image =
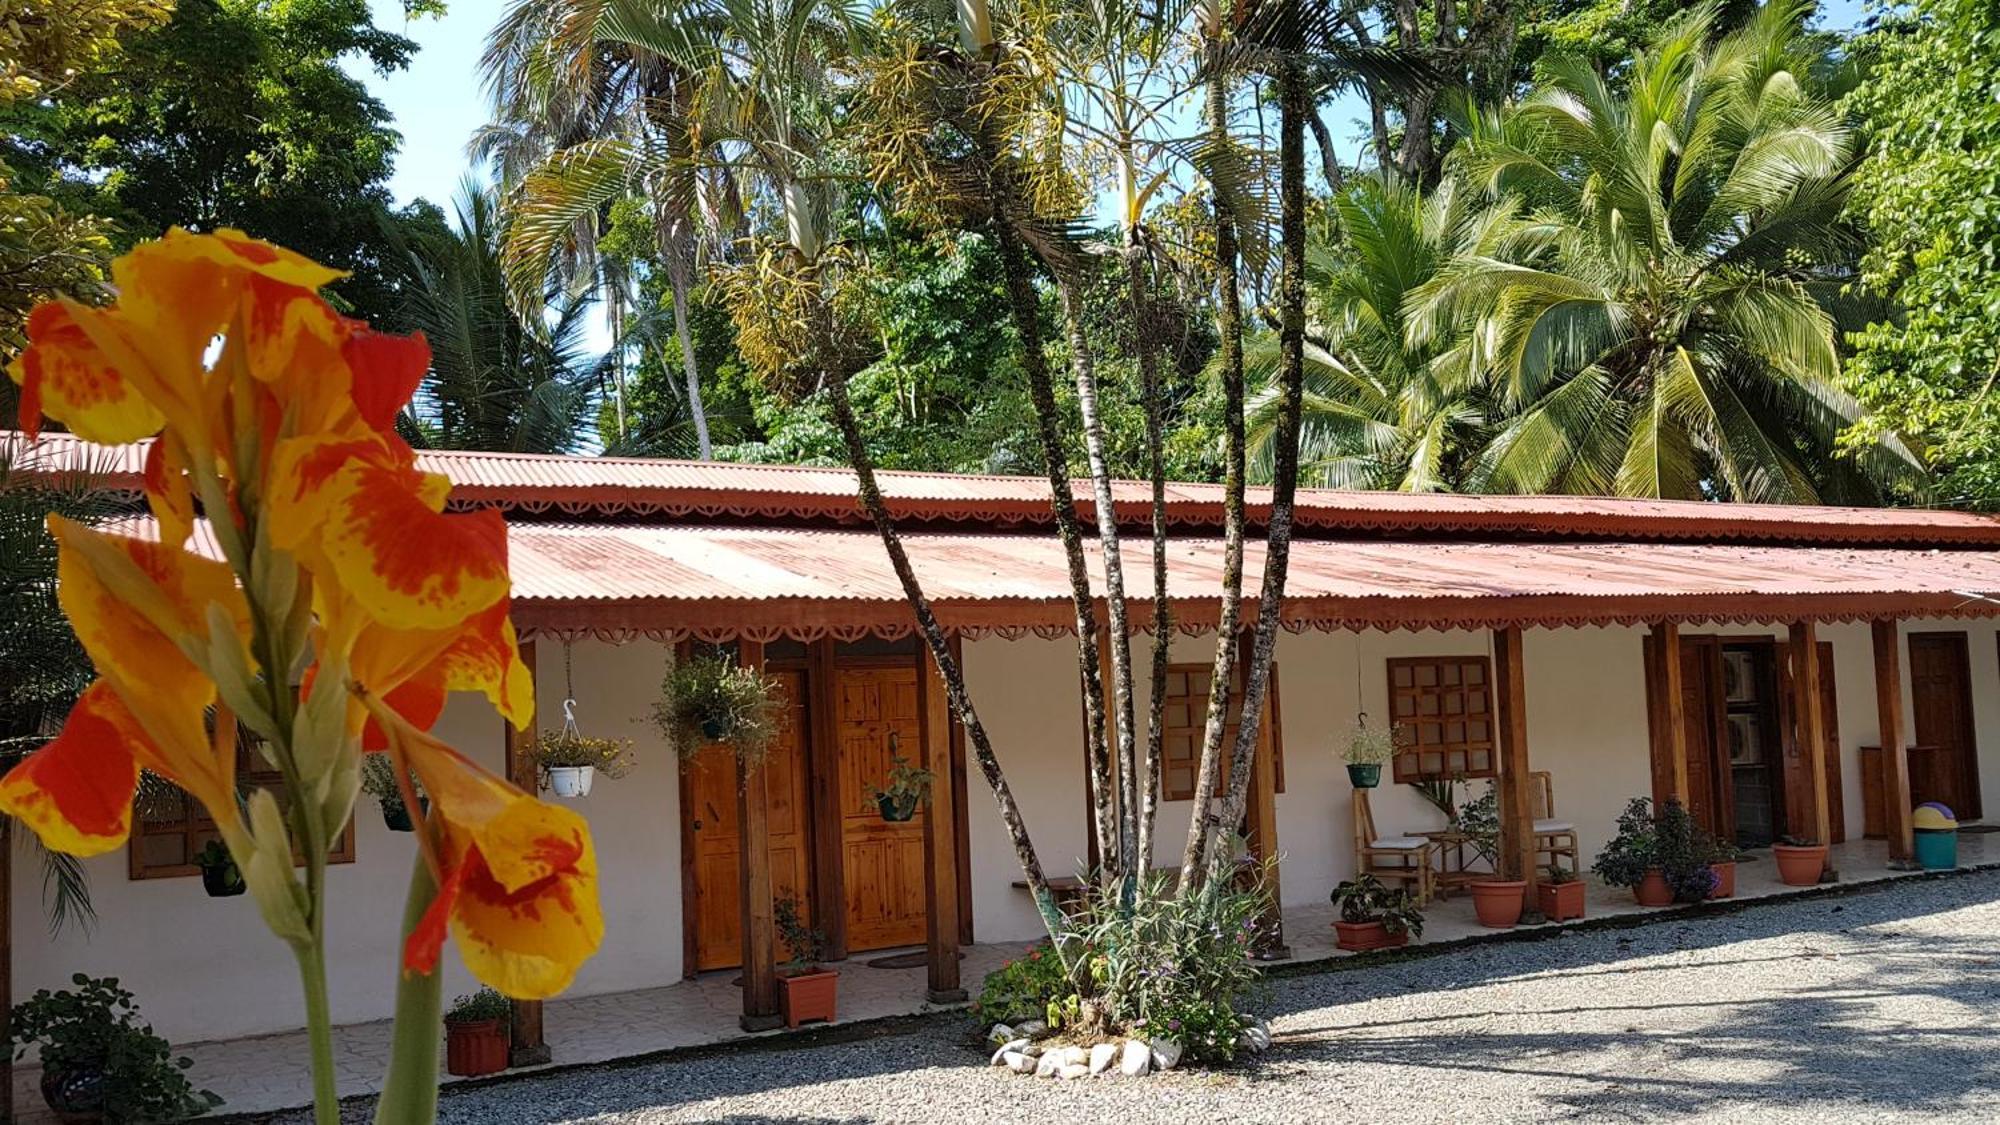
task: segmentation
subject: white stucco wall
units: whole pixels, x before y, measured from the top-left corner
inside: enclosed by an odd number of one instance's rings
[[[300,1021],[297,980],[288,953],[265,932],[248,897],[209,900],[195,878],[130,881],[124,850],[88,863],[100,921],[92,934],[45,932],[38,861],[24,845],[12,856],[15,993],[62,986],[75,971],[117,976],[137,993],[146,1014],[165,1035],[183,1042],[293,1029]],[[639,765],[622,781],[603,780],[579,807],[590,819],[598,851],[607,930],[604,947],[580,972],[573,992],[587,994],[660,986],[681,979],[682,921],[676,765],[646,718],[666,663],[662,645],[580,643],[572,649],[580,722],[591,733],[636,739]],[[1282,634],[1280,638],[1287,788],[1277,801],[1286,903],[1318,902],[1353,870],[1348,783],[1337,754],[1358,710],[1386,723],[1386,657],[1490,653],[1485,632]],[[1524,641],[1531,764],[1554,775],[1559,815],[1578,824],[1587,865],[1626,798],[1650,792],[1640,628],[1529,630]],[[1074,873],[1087,850],[1081,708],[1071,640],[982,638],[965,643],[967,679],[1049,873]],[[391,1010],[400,904],[414,850],[411,836],[389,833],[365,797],[358,819],[357,862],[330,869],[333,1016],[342,1022],[384,1018]],[[980,941],[1025,939],[1039,930],[990,791],[974,765],[967,780],[974,930]],[[1872,650],[1866,624],[1823,627],[1835,650],[1847,835],[1862,831],[1858,747],[1876,742]],[[1903,631],[1962,630],[1968,635],[1984,798],[2000,816],[2000,654],[1991,622],[1906,622]],[[502,766],[501,723],[481,699],[453,702],[439,728],[442,736],[493,769]],[[1436,827],[1440,818],[1409,789],[1386,780],[1373,805],[1384,832]],[[563,646],[538,645],[539,702],[544,725],[561,722]],[[1178,801],[1160,807],[1157,856],[1170,863],[1183,845],[1190,805]],[[1212,638],[1177,637],[1176,662],[1212,659]],[[447,994],[472,987],[455,957],[447,955]],[[1746,635],[1767,631],[1726,626],[1715,633]],[[1134,655],[1144,667],[1145,638]]]

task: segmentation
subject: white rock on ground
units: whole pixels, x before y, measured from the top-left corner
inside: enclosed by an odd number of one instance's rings
[[[1034,1039],[1046,1034],[1049,1030],[1047,1022],[1037,1019],[1030,1019],[1015,1025],[1014,1030],[1016,1035]]]
[[[1016,1051],[1010,1051],[1004,1056],[1003,1063],[1009,1070],[1016,1074],[1029,1074],[1034,1072],[1038,1065],[1038,1059]]]
[[[1117,1059],[1119,1052],[1118,1045],[1111,1043],[1099,1043],[1090,1048],[1088,1059],[1089,1072],[1094,1076],[1102,1074],[1111,1069]]]
[[[1125,1042],[1121,1051],[1119,1067],[1121,1073],[1127,1077],[1137,1077],[1145,1075],[1151,1067],[1151,1052],[1147,1043],[1136,1038]]]
[[[1183,1049],[1179,1043],[1171,1039],[1159,1038],[1150,1042],[1151,1054],[1151,1065],[1158,1070],[1173,1070],[1181,1059]]]
[[[1070,1080],[1088,1077],[1091,1073],[1089,1066],[1085,1064],[1072,1064],[1061,1068],[1060,1077],[1066,1080]]]
[[[1053,1077],[1058,1074],[1064,1065],[1061,1054],[1057,1052],[1047,1052],[1038,1059],[1034,1074],[1038,1077]]]
[[[997,1045],[1004,1044],[1018,1037],[1019,1033],[1007,1025],[1000,1023],[995,1023],[989,1031],[986,1038],[988,1042]]]
[[[1629,928],[1577,931],[1557,940],[1467,946],[1444,955],[1275,980],[1268,1012],[1287,1042],[1281,1065],[1255,1061],[1218,1071],[1193,1066],[1140,1081],[1070,1084],[1024,1081],[979,1065],[947,1017],[905,1031],[782,1049],[742,1049],[520,1078],[444,1091],[438,1125],[691,1125],[716,1122],[827,1121],[899,1125],[1025,1125],[1106,1121],[1124,1125],[1242,1122],[1246,1125],[1539,1125],[1546,1122],[1700,1122],[1704,1125],[1936,1125],[2000,1120],[2000,1050],[1991,1015],[2000,1001],[1994,934],[2000,933],[2000,872],[1978,872],[1931,881],[1901,880],[1879,891],[1754,905],[1734,913],[1670,917]],[[367,1125],[374,1108],[359,1099],[345,1108],[350,1125]],[[269,1125],[310,1125],[310,1114],[284,1114]]]
[[[992,1057],[992,1065],[998,1066],[1003,1064],[1003,1057],[1010,1053],[1017,1053],[1029,1045],[1029,1040],[1022,1038],[1016,1038],[1008,1041],[995,1052]]]

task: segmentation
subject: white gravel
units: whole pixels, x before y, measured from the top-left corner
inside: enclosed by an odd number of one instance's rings
[[[923,1031],[792,1050],[765,1050],[528,1078],[447,1094],[439,1119],[447,1123],[535,1122],[652,1125],[659,1123],[1070,1122],[1434,1122],[1649,1121],[1700,1118],[1703,1122],[2000,1121],[2000,873],[1980,873],[1850,895],[1520,943],[1491,944],[1390,965],[1290,977],[1271,983],[1275,1049],[1241,1069],[1061,1083],[989,1069],[959,1022],[936,1022]]]

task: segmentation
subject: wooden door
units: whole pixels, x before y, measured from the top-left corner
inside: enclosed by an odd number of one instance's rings
[[[1825,772],[1827,786],[1830,836],[1829,843],[1836,844],[1845,842],[1843,788],[1833,648],[1831,642],[1821,641],[1818,645],[1819,655],[1818,659],[1822,713],[1823,753],[1825,757]]]
[[[695,970],[700,971],[741,966],[741,898],[737,771],[733,754],[722,746],[708,746],[684,767],[683,816],[688,817],[694,896],[692,919]],[[804,742],[807,729],[804,674],[797,671],[772,671],[787,693],[786,722],[772,745],[764,768],[770,771],[767,802],[774,895],[798,897],[803,911],[810,914]]]
[[[1960,820],[1981,817],[1967,639],[1963,632],[1913,633],[1908,638],[1912,696],[1913,749],[1909,755],[1913,804],[1935,800],[1949,806]]]
[[[848,945],[850,952],[920,944],[926,941],[923,831],[927,812],[922,809],[908,822],[885,822],[868,787],[886,787],[891,759],[890,735],[895,735],[896,752],[913,765],[921,762],[921,726],[916,668],[907,665],[891,667],[841,667],[836,671],[835,722]]]
[[[1729,771],[1723,742],[1720,645],[1715,637],[1683,637],[1681,646],[1683,713],[1686,735],[1688,792],[1686,798],[1689,813],[1704,830],[1728,839],[1734,832],[1729,789]]]

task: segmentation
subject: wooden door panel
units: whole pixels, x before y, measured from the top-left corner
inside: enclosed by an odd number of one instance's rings
[[[1844,802],[1833,646],[1831,642],[1819,641],[1818,658],[1826,782],[1828,787],[1830,844],[1845,843]]]
[[[868,790],[886,786],[893,752],[912,764],[920,763],[921,733],[917,671],[913,666],[840,668],[836,673],[836,719],[848,949],[858,951],[924,943],[926,936],[926,905],[923,874],[923,834],[927,810],[920,809],[910,821],[885,822]]]
[[[741,882],[738,795],[735,760],[731,752],[723,746],[708,746],[686,765],[684,817],[690,817],[694,854],[691,870],[695,883],[693,927],[696,971],[735,967],[741,964]],[[786,719],[771,747],[764,768],[770,771],[767,802],[774,895],[795,894],[809,915],[809,855],[806,837],[804,752],[806,696],[802,672],[773,672],[787,693]]]
[[[1971,684],[1966,636],[1963,632],[1911,634],[1908,639],[1912,687],[1911,705],[1914,747],[1910,759],[1913,804],[1936,800],[1949,806],[1960,819],[1974,819],[1981,815],[1971,697]]]

